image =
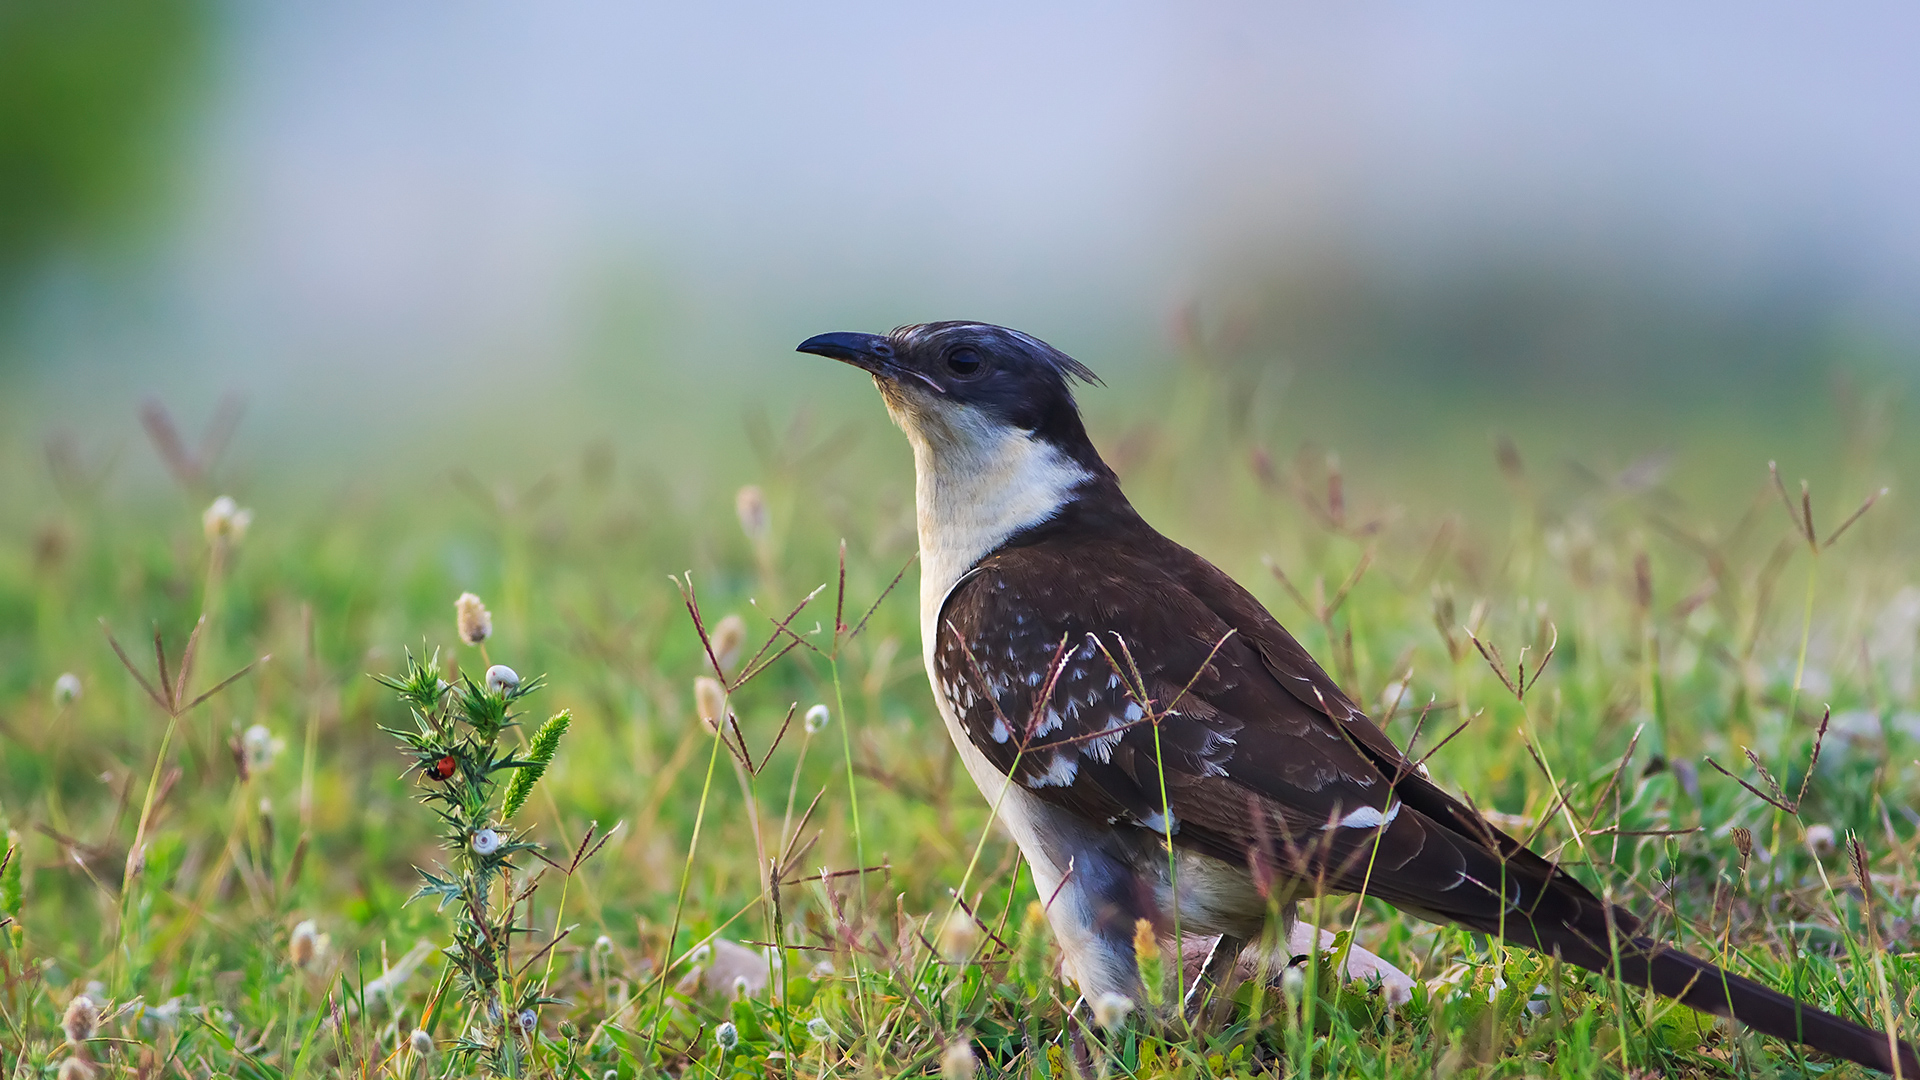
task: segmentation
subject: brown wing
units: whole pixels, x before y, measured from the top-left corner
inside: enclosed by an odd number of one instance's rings
[[[1248,611],[1225,604],[1227,617],[1160,558],[1118,544],[1099,546],[1042,539],[992,555],[946,599],[935,657],[940,686],[974,743],[1015,784],[1093,820],[1170,834],[1174,842],[1242,866],[1252,861],[1334,890],[1360,889],[1426,912],[1445,894],[1448,917],[1499,914],[1500,861],[1478,843],[1413,807],[1398,792],[1409,786],[1445,813],[1452,801],[1412,772],[1392,745],[1249,596],[1265,623],[1242,629]],[[1176,548],[1192,564],[1174,563],[1205,586],[1232,583],[1197,557]]]

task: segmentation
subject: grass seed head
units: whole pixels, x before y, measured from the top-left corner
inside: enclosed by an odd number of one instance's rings
[[[97,1071],[92,1064],[83,1058],[76,1055],[66,1058],[61,1064],[57,1074],[58,1080],[90,1080],[97,1075]]]
[[[1163,1003],[1165,975],[1156,933],[1150,920],[1143,918],[1136,921],[1133,941],[1138,971],[1146,998],[1150,1006],[1157,1008]]]
[[[956,908],[948,916],[941,926],[937,936],[937,948],[943,958],[951,963],[960,963],[971,957],[980,940],[980,932],[975,920],[965,912]]]
[[[714,628],[709,636],[709,644],[719,668],[718,675],[727,676],[733,672],[738,662],[746,639],[747,629],[745,621],[739,614],[727,614]]]
[[[459,635],[466,644],[478,646],[492,634],[491,614],[478,596],[470,592],[464,592],[456,600],[456,622]]]
[[[69,707],[83,695],[83,685],[76,673],[68,672],[60,675],[55,681],[52,695],[55,706],[62,709]]]
[[[1830,825],[1816,824],[1807,828],[1805,839],[1807,846],[1817,855],[1829,855],[1836,849],[1836,833]]]
[[[742,530],[749,540],[757,545],[765,540],[770,528],[770,516],[762,489],[756,485],[745,485],[736,492],[735,509]]]
[[[969,1038],[962,1037],[949,1044],[941,1057],[941,1074],[944,1080],[973,1080],[978,1068],[978,1062]]]
[[[808,709],[804,717],[803,726],[805,733],[809,735],[817,734],[827,726],[830,721],[830,711],[824,703],[817,703]]]
[[[80,994],[71,1000],[63,1016],[62,1027],[68,1044],[77,1050],[95,1034],[99,1019],[99,1008],[88,995]]]
[[[319,938],[316,921],[309,919],[296,924],[291,933],[289,941],[289,960],[296,968],[306,968],[312,963],[318,952]]]
[[[1112,1031],[1124,1024],[1135,1007],[1134,1000],[1123,995],[1110,990],[1099,995],[1092,1003],[1092,1013],[1095,1025],[1103,1030]]]
[[[710,676],[700,676],[695,679],[694,692],[696,711],[703,722],[712,730],[718,731],[726,714],[726,693],[720,681]]]

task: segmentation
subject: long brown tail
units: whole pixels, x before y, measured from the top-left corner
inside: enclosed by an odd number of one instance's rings
[[[1562,957],[1566,961],[1653,991],[1700,1011],[1735,1019],[1755,1030],[1910,1080],[1920,1080],[1920,1060],[1912,1046],[1888,1033],[1846,1020],[1669,946],[1638,936],[1619,938],[1617,950],[1608,948],[1603,914],[1595,910],[1599,903],[1577,884],[1563,878],[1551,887],[1583,909],[1578,930],[1557,920],[1527,919],[1511,912],[1504,928],[1507,938]],[[1565,896],[1568,883],[1585,896]],[[1617,925],[1630,919],[1622,912],[1615,915]]]

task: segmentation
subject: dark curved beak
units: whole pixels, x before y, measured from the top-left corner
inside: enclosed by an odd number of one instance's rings
[[[886,373],[897,368],[894,346],[886,336],[853,332],[836,332],[813,336],[802,342],[795,351],[818,355],[842,361],[876,374]]]

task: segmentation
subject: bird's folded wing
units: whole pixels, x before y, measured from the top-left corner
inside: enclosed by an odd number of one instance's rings
[[[1179,548],[1190,564],[1116,548],[1089,559],[1086,549],[1041,541],[990,556],[946,601],[934,654],[939,685],[974,745],[1015,785],[1090,820],[1162,833],[1178,844],[1295,884],[1338,891],[1365,890],[1404,907],[1466,922],[1494,922],[1523,902],[1539,903],[1557,871],[1526,850],[1418,774],[1391,741],[1346,697],[1265,610],[1221,572]]]

